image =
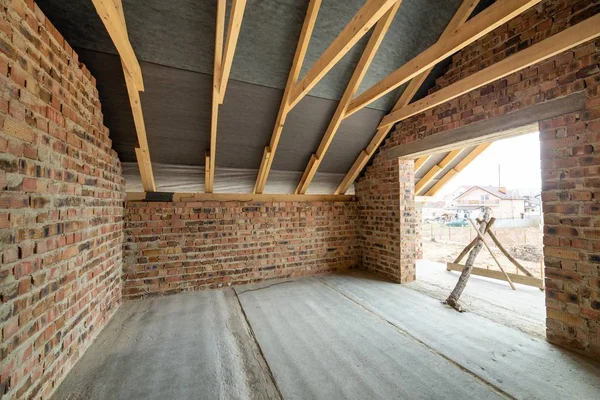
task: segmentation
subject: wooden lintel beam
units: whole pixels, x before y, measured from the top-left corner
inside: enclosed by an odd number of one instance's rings
[[[352,114],[405,83],[433,67],[439,62],[467,46],[538,3],[542,0],[504,0],[493,4],[450,34],[446,35],[432,46],[373,86],[352,101],[349,107],[348,115]]]
[[[367,147],[359,156],[336,190],[336,194],[345,193],[350,187],[361,171],[389,133],[393,126],[385,126],[377,129],[376,133]],[[441,40],[454,33],[456,29],[462,25],[472,13],[479,0],[465,0],[459,8],[441,36]],[[408,105],[428,75],[430,70],[427,70],[415,78],[409,84],[391,111],[396,111]]]
[[[295,86],[290,99],[290,106],[294,107],[336,64],[372,27],[398,0],[368,0],[365,4],[357,13],[315,63],[300,82]]]
[[[122,6],[118,3],[111,0],[91,0],[97,12],[104,24],[123,62],[130,74],[133,80],[135,88],[139,91],[144,91],[144,86],[141,68],[129,40],[123,18],[121,14],[122,10]]]
[[[571,48],[600,36],[600,14],[597,14],[575,25],[498,62],[422,99],[389,114],[383,119],[379,127],[386,127],[439,105],[485,85],[559,54]]]
[[[160,201],[187,202],[218,201],[263,202],[348,202],[356,200],[355,196],[347,195],[307,195],[285,194],[256,194],[234,193],[158,193],[152,194],[141,192],[127,192],[126,201],[156,201],[155,198],[160,198]]]
[[[227,85],[240,31],[246,4],[246,0],[233,0],[229,19],[229,23],[227,31],[227,37],[225,43],[225,47],[223,51],[221,69],[219,79],[219,104],[223,104]]]
[[[343,120],[348,106],[357,91],[389,28],[403,0],[397,0],[395,4],[377,23],[348,84],[316,152],[314,160],[312,157],[305,170],[303,179],[299,184],[295,192],[301,194],[306,193],[311,182],[316,172]]]
[[[263,193],[273,160],[283,129],[288,114],[291,109],[290,102],[290,98],[294,86],[298,79],[314,27],[321,4],[321,0],[310,0],[300,35],[292,64],[280,106],[269,146],[269,156],[265,161],[264,157],[257,176],[257,181],[254,188],[254,193]]]

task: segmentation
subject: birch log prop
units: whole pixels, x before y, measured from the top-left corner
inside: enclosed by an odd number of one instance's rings
[[[444,303],[449,305],[456,309],[457,311],[462,312],[462,308],[459,303],[459,299],[466,286],[468,280],[472,271],[476,257],[483,247],[483,242],[479,238],[471,250],[468,257],[464,268],[454,289]],[[486,231],[486,227],[490,219],[490,209],[486,207],[479,226],[479,230],[483,235]]]

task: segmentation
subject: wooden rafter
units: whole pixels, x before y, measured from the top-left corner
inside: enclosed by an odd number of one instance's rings
[[[367,90],[351,102],[348,111],[348,115],[352,114],[434,66],[441,61],[470,44],[540,2],[542,0],[503,0],[492,5],[448,35],[446,35],[432,46]]]
[[[120,14],[122,10],[121,2],[113,0],[92,0],[97,12],[101,18],[124,64],[131,75],[133,81],[135,86],[138,91],[144,91],[144,87],[141,69],[128,37],[126,27]]]
[[[306,168],[303,176],[296,190],[296,194],[305,194],[314,177],[319,166],[345,116],[346,110],[349,104],[359,87],[380,45],[394,18],[402,0],[397,0],[395,5],[378,21],[349,82],[318,148],[316,154],[313,154]]]
[[[368,0],[365,4],[357,13],[315,63],[300,82],[295,87],[290,99],[290,106],[294,107],[335,65],[371,28],[398,0]]]
[[[387,127],[379,128],[366,149],[362,151],[357,159],[336,190],[335,194],[342,194],[346,192],[353,183],[359,174],[391,129],[391,126]],[[479,0],[465,0],[459,8],[439,39],[441,40],[454,33],[455,30],[465,22],[479,2]],[[420,75],[414,78],[409,84],[393,108],[393,111],[400,109],[408,105],[432,69],[428,69]]]
[[[507,76],[513,73],[559,54],[571,48],[600,36],[600,14],[596,14],[580,23],[550,37],[465,78],[422,99],[387,115],[378,127],[386,127],[439,105],[485,85]]]
[[[434,196],[437,192],[460,172],[468,165],[478,156],[486,149],[492,144],[490,143],[485,143],[477,146],[462,160],[453,168],[447,171],[425,194],[425,196]]]
[[[291,109],[289,102],[291,94],[299,76],[308,46],[321,4],[321,0],[311,0],[309,4],[302,28],[292,64],[286,85],[281,103],[276,120],[274,129],[269,146],[266,147],[257,177],[257,180],[253,192],[259,194],[263,192],[272,163],[274,154],[277,148],[284,125],[288,114]]]
[[[211,119],[210,144],[209,151],[205,158],[208,168],[205,166],[205,193],[212,193],[214,189],[214,183],[218,121],[218,115],[219,105],[223,103],[240,30],[246,4],[246,0],[233,0],[230,15],[225,46],[223,48],[223,42],[225,34],[225,22],[226,0],[218,0],[217,5],[217,16],[215,36],[215,46],[213,76],[213,85]]]
[[[431,157],[431,155],[426,155],[428,156],[423,156],[414,161],[414,172],[416,173]]]
[[[151,161],[142,107],[139,94],[144,88],[140,66],[129,41],[124,13],[121,0],[93,0],[93,3],[120,55],[124,78],[128,94],[138,141],[138,147],[134,148],[144,190],[150,192],[156,190]]]
[[[246,4],[246,0],[233,0],[230,15],[226,41],[223,53],[221,71],[219,78],[220,81],[219,92],[220,99],[219,104],[223,104],[226,89],[236,48]]]
[[[463,149],[457,149],[449,152],[444,159],[434,166],[416,183],[415,188],[415,194],[419,194],[425,186],[426,186],[436,178],[447,166],[459,156]]]

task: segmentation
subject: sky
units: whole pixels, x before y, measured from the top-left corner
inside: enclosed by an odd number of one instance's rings
[[[541,186],[540,153],[539,132],[533,133],[497,141],[490,146],[438,192],[438,196],[443,196],[453,192],[461,185],[477,185],[498,186],[498,166],[500,165],[500,185],[510,189],[518,189],[522,195],[539,193]]]

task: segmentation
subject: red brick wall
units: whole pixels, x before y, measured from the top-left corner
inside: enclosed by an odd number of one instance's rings
[[[414,167],[412,161],[392,160],[379,163],[368,168],[366,176],[356,184],[355,191],[359,201],[358,213],[359,223],[359,241],[361,248],[362,260],[361,267],[385,276],[394,282],[403,283],[409,282],[415,279],[416,235],[416,212],[414,198]]]
[[[95,82],[85,67],[79,64],[77,56],[32,1],[6,0],[0,2],[0,326],[2,338],[0,350],[0,398],[47,398],[114,313],[121,298],[123,183],[120,164],[104,127]]]
[[[575,93],[586,93],[586,109],[579,113],[560,117],[550,121],[540,121],[542,148],[543,197],[546,228],[544,237],[547,293],[547,336],[552,342],[568,345],[589,354],[600,354],[600,234],[600,214],[598,209],[600,170],[599,142],[600,124],[600,39],[579,46],[540,64],[528,68],[427,111],[399,123],[379,151],[365,175],[356,185],[359,198],[365,185],[373,179],[383,179],[389,163],[381,153],[387,149],[414,142],[428,136],[439,134],[476,122],[507,114],[543,102]],[[454,55],[448,72],[438,80],[434,92],[583,20],[600,12],[600,2],[585,0],[545,0],[537,6],[505,24],[461,51]],[[371,257],[379,251],[363,246],[363,260]],[[412,235],[401,235],[400,244],[412,240]],[[399,241],[395,237],[387,245],[394,245]],[[379,218],[387,218],[385,211],[380,211]],[[363,232],[378,225],[363,226]],[[399,258],[395,264],[397,269],[401,262]],[[388,225],[385,230],[397,229]],[[402,224],[398,219],[393,223]],[[380,194],[387,195],[385,189]]]
[[[313,203],[293,202],[279,203],[231,202],[127,202],[125,220],[124,275],[124,295],[130,297],[152,294],[162,294],[216,287],[223,285],[255,282],[275,278],[303,276],[352,268],[359,265],[359,251],[356,241],[357,232],[356,203],[317,202]]]

